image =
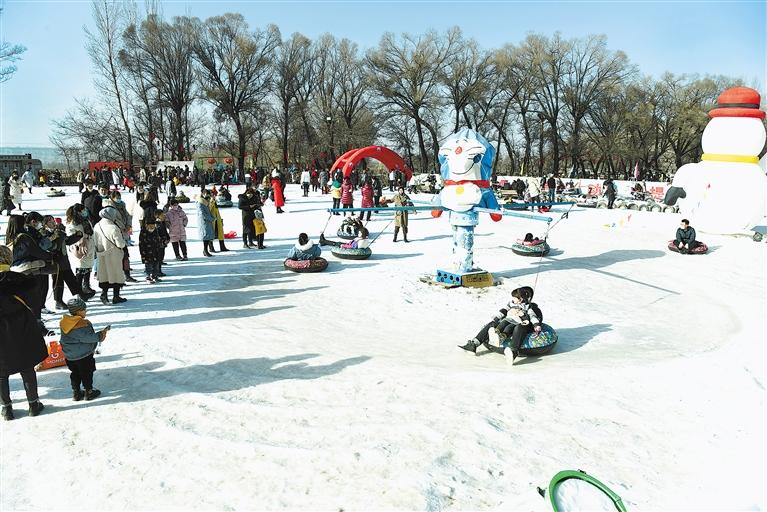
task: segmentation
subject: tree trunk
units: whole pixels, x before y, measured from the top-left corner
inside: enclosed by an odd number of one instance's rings
[[[422,132],[421,120],[416,113],[415,119],[416,129],[419,144],[420,162],[420,167],[419,171],[422,172],[428,168],[428,164],[427,155],[424,143],[423,130]]]
[[[555,122],[551,123],[552,133],[553,166],[552,169],[553,173],[558,175],[560,150],[559,145],[559,135],[557,131],[557,127]],[[543,176],[543,174],[540,175]]]
[[[283,130],[282,135],[282,160],[283,168],[287,168],[288,162],[288,140],[289,118],[289,105],[283,105],[283,113],[282,126]]]
[[[237,130],[238,138],[238,167],[240,171],[244,174],[244,170],[246,147],[246,140],[245,133],[239,114],[233,116],[233,120],[235,124]]]
[[[522,121],[524,137],[525,141],[524,158],[522,164],[522,169],[529,169],[531,159],[532,149],[532,143],[529,124],[527,120],[526,113],[522,112]]]

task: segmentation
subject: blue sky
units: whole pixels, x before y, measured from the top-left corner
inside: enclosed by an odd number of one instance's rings
[[[312,38],[326,32],[356,41],[363,49],[375,45],[384,31],[419,33],[431,28],[442,29],[457,25],[487,48],[520,42],[530,31],[551,34],[559,30],[567,37],[606,33],[610,48],[623,50],[644,73],[658,75],[666,71],[677,73],[722,74],[741,78],[765,91],[767,60],[767,11],[764,1],[742,2],[474,2],[465,0],[458,2],[411,2],[323,1],[319,2],[191,1],[163,2],[165,16],[191,15],[203,18],[228,11],[241,12],[253,27],[275,22],[285,37],[296,30]],[[0,86],[0,146],[19,145],[47,145],[51,120],[62,116],[73,104],[73,98],[92,95],[89,60],[84,49],[83,25],[91,24],[90,2],[13,0],[0,0],[3,10],[0,20],[0,38],[28,47],[15,77]]]

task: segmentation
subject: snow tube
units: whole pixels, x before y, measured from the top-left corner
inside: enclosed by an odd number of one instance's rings
[[[512,250],[515,254],[525,256],[542,256],[547,254],[550,249],[549,245],[545,241],[541,240],[537,242],[524,242],[521,240],[517,240],[517,242],[512,245]]]
[[[175,199],[179,204],[184,203],[188,203],[191,201],[189,197],[185,195],[179,195],[175,197]]]
[[[547,324],[543,323],[540,333],[530,332],[522,342],[520,346],[519,354],[526,356],[534,356],[546,354],[552,350],[558,341],[558,336],[555,330]],[[501,340],[500,346],[505,347],[509,346],[510,339]]]
[[[368,259],[372,254],[372,250],[369,248],[357,248],[331,247],[331,253],[335,256],[342,259],[361,260]]]
[[[565,470],[556,474],[552,479],[547,490],[538,488],[539,493],[543,496],[547,494],[554,512],[577,511],[582,510],[626,512],[626,509],[620,497],[606,485],[584,471]]]
[[[708,251],[708,247],[705,243],[699,242],[699,245],[692,250],[685,254],[704,254]],[[680,252],[678,248],[675,244],[675,240],[670,240],[668,246],[668,248],[670,251],[679,253]]]
[[[232,201],[230,200],[225,200],[217,198],[216,203],[219,208],[223,208],[232,207],[233,205]]]
[[[329,263],[322,257],[312,260],[296,260],[286,259],[284,262],[284,269],[298,273],[315,273],[324,271],[327,267]]]
[[[61,190],[52,189],[48,191],[47,190],[46,195],[48,197],[63,197],[66,195],[65,191]]]

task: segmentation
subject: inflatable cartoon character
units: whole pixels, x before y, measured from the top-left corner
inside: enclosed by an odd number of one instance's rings
[[[463,129],[448,137],[441,147],[439,153],[439,160],[441,167],[441,174],[445,185],[437,198],[439,205],[450,211],[449,219],[453,232],[453,248],[454,262],[457,272],[464,273],[474,270],[473,253],[474,228],[478,223],[479,213],[475,211],[475,207],[498,209],[499,205],[490,187],[490,180],[495,149],[483,136],[470,129]],[[490,214],[493,221],[500,221],[502,214]],[[443,211],[432,211],[433,217],[439,217]]]
[[[758,91],[745,87],[734,87],[721,93],[717,101],[717,107],[709,113],[710,120],[704,130],[702,137],[702,162],[687,164],[679,168],[666,195],[665,202],[673,206],[678,199],[681,213],[690,220],[699,230],[711,233],[730,234],[740,232],[759,222],[765,214],[765,188],[767,181],[757,158],[764,146],[766,135],[763,121],[766,113],[759,108],[761,99]]]

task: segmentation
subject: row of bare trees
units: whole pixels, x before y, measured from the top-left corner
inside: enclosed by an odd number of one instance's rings
[[[623,52],[609,50],[604,36],[565,39],[560,35],[529,34],[522,42],[486,51],[456,28],[416,35],[384,33],[378,45],[362,53],[354,42],[325,34],[313,41],[298,32],[285,38],[275,25],[251,29],[241,14],[228,13],[203,20],[189,16],[165,20],[152,2],[141,16],[134,3],[93,0],[93,28],[84,30],[93,67],[95,98],[78,100],[64,118],[55,121],[51,141],[62,151],[145,164],[164,159],[184,159],[221,152],[235,156],[239,169],[245,168],[247,155],[255,155],[258,165],[328,164],[351,147],[383,142],[401,153],[415,170],[437,170],[437,151],[443,137],[464,126],[476,129],[500,148],[495,171],[531,174],[553,173],[584,176],[627,175],[637,163],[648,178],[700,157],[700,135],[707,119],[705,114],[721,90],[738,82],[730,78],[664,75],[658,79],[643,76]]]

